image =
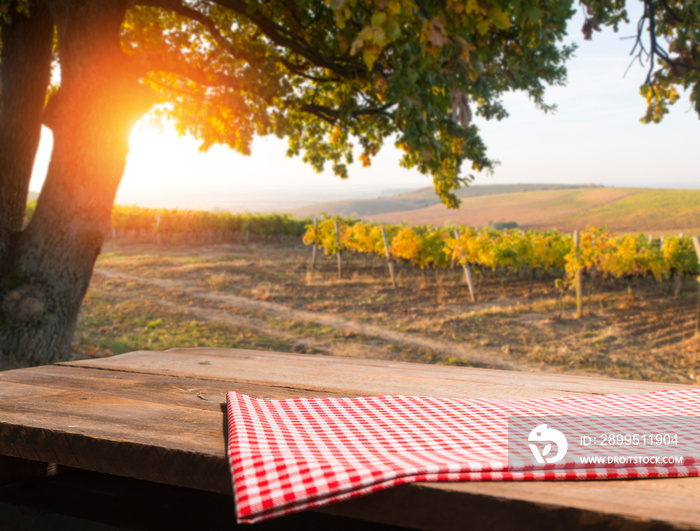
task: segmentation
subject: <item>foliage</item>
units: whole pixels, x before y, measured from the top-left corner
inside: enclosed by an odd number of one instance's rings
[[[641,234],[635,235],[618,235],[606,229],[591,227],[581,234],[581,244],[578,253],[573,249],[567,258],[567,272],[571,279],[579,267],[587,273],[616,278],[627,277],[652,277],[658,280],[677,274],[683,276],[692,276],[698,272],[698,259],[690,237],[668,237],[660,243]]]
[[[673,275],[694,276],[700,272],[698,261],[691,239],[687,237],[669,237],[660,242],[638,234],[619,235],[606,229],[591,227],[581,233],[579,249],[575,248],[572,235],[555,231],[524,231],[519,229],[497,230],[490,228],[459,227],[457,231],[429,226],[384,225],[392,257],[409,263],[419,268],[445,268],[454,262],[464,263],[495,272],[500,270],[516,273],[526,270],[551,275],[563,275],[566,282],[571,282],[579,269],[588,275],[617,278],[628,277],[649,277],[660,281]],[[308,245],[316,243],[328,254],[345,251],[382,257],[385,253],[380,225],[356,220],[344,220],[328,218],[315,228],[310,225],[302,240]],[[335,232],[335,222],[339,225],[342,246],[337,246]]]
[[[637,23],[638,33],[631,52],[635,60],[648,63],[648,73],[640,92],[647,102],[647,111],[641,119],[643,123],[659,123],[668,111],[668,106],[674,104],[679,98],[679,89],[689,90],[689,99],[700,116],[700,4],[696,1],[674,0],[665,0],[661,2],[654,0],[643,0],[644,11]],[[600,25],[608,25],[617,30],[621,21],[629,21],[625,0],[581,0],[588,10],[583,32],[589,40],[594,29],[600,32]]]
[[[413,227],[407,226],[400,228],[390,242],[390,251],[392,256],[403,259],[422,270],[428,267],[436,267],[443,268],[450,264],[450,260],[445,243],[447,236],[447,232],[428,225]]]
[[[689,238],[677,236],[663,239],[662,252],[663,258],[667,264],[669,272],[684,276],[691,276],[700,273],[700,269],[698,267],[697,256],[692,242]]]
[[[251,234],[264,236],[271,235],[301,236],[304,232],[309,219],[302,220],[287,214],[253,214],[249,213],[235,214],[228,212],[215,212],[191,210],[169,209],[156,209],[134,206],[125,206],[115,205],[112,211],[112,227],[117,230],[135,230],[152,231],[159,234],[182,234],[204,232],[209,231],[239,233],[247,231]]]
[[[564,62],[574,50],[562,44],[568,19],[572,14],[571,1],[539,0],[490,0],[421,2],[417,0],[306,0],[302,2],[245,2],[240,0],[172,1],[138,2],[129,10],[122,31],[122,47],[156,93],[159,101],[155,117],[173,120],[180,132],[190,132],[202,140],[202,149],[221,142],[247,155],[254,135],[275,135],[289,139],[289,156],[300,155],[319,172],[329,163],[336,174],[347,177],[347,166],[357,158],[367,166],[388,137],[403,151],[402,165],[432,175],[436,190],[446,204],[456,207],[458,200],[453,191],[473,177],[462,173],[462,164],[468,160],[475,171],[494,167],[471,116],[500,120],[508,115],[500,98],[507,91],[525,91],[540,109],[551,110],[544,100],[545,86],[565,82]]]
[[[29,14],[30,4],[31,4],[30,0],[14,0],[10,1],[6,0],[2,0],[0,3],[0,22],[9,23],[14,15],[16,13]]]
[[[241,233],[248,231],[250,235],[265,236],[302,236],[310,222],[309,218],[299,219],[291,215],[274,213],[264,214],[220,212],[174,209],[161,209],[133,206],[115,205],[112,210],[112,228],[119,231],[140,231],[158,234],[166,234],[170,235],[199,233],[208,231],[215,232]],[[31,201],[27,203],[26,220],[30,220],[36,207],[36,201]]]

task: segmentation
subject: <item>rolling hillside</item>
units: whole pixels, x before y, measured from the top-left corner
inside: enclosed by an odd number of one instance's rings
[[[473,226],[482,226],[494,222],[514,222],[524,228],[571,230],[584,228],[589,225],[606,226],[615,231],[630,232],[640,231],[661,234],[684,232],[688,234],[700,234],[700,190],[674,190],[635,188],[579,187],[548,185],[475,186],[462,191],[462,204],[460,210],[450,210],[435,201],[426,206],[417,206],[421,200],[427,201],[428,191],[422,190],[374,201],[363,201],[363,210],[349,211],[322,210],[327,214],[339,213],[382,222],[418,224],[428,223],[438,226],[451,223]],[[405,204],[412,206],[401,210],[395,208]],[[318,213],[310,207],[307,213]]]
[[[685,232],[689,234],[700,234],[700,190],[657,190],[643,189],[635,190],[629,189],[632,193],[617,200],[599,205],[592,209],[566,215],[553,219],[547,220],[546,225],[554,224],[563,230],[572,230],[583,225],[607,226],[622,232],[659,230],[673,232]],[[534,228],[543,228],[535,223]]]
[[[291,213],[301,217],[311,215],[337,215],[353,217],[371,217],[376,215],[422,209],[442,204],[431,186],[397,195],[382,197],[376,199],[344,200],[314,204],[294,209]],[[548,184],[516,184],[512,185],[482,185],[469,187],[458,190],[456,195],[461,199],[535,191],[589,188],[591,186]]]

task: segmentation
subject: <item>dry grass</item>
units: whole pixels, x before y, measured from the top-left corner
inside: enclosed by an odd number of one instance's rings
[[[571,190],[563,189],[507,193],[465,198],[459,210],[449,210],[441,204],[419,209],[364,216],[381,222],[398,223],[408,220],[412,224],[430,224],[441,226],[448,222],[469,226],[484,226],[491,222],[516,222],[522,227],[544,230],[555,229],[570,231],[591,226],[608,227],[612,230],[622,232],[641,232],[657,235],[677,234],[682,231],[687,235],[700,235],[700,190],[663,190],[620,188],[581,188]]]
[[[598,281],[597,285],[588,285],[584,319],[574,319],[571,295],[566,295],[564,317],[559,319],[554,279],[491,278],[491,274],[476,274],[479,301],[471,304],[459,270],[429,271],[425,278],[405,265],[398,269],[400,288],[392,289],[383,262],[352,258],[342,280],[336,277],[335,261],[322,259],[314,272],[309,269],[309,251],[301,246],[134,247],[113,245],[98,261],[97,270],[82,312],[74,346],[76,357],[111,355],[132,350],[200,346],[238,347],[451,364],[456,364],[607,375],[616,377],[687,383],[700,383],[700,342],[696,337],[696,284],[688,281],[682,297],[673,298],[671,285],[642,281],[629,284]]]

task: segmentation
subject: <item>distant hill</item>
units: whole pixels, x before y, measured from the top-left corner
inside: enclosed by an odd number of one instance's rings
[[[616,200],[597,205],[592,208],[546,220],[545,226],[555,225],[563,230],[571,230],[587,225],[608,226],[612,229],[623,232],[650,231],[683,232],[689,235],[700,235],[700,190],[642,189],[627,189],[628,194]],[[540,228],[543,223],[536,223],[532,226]]]
[[[395,195],[386,196],[375,199],[347,200],[319,203],[293,209],[291,213],[301,216],[326,214],[356,217],[370,217],[378,215],[422,209],[442,204],[433,187],[427,187]],[[455,194],[461,199],[493,195],[497,195],[535,191],[599,187],[594,185],[524,184],[515,184],[511,185],[482,185],[469,187],[458,190]]]
[[[423,189],[392,197],[352,202],[341,201],[308,207],[305,214],[324,213],[349,215],[379,222],[444,225],[449,223],[471,226],[482,226],[492,223],[516,222],[522,228],[571,230],[582,229],[589,225],[606,226],[615,231],[666,234],[683,232],[689,235],[700,235],[700,190],[680,190],[637,188],[612,188],[597,186],[521,185],[473,186],[459,192],[462,202],[460,209],[451,211],[436,200],[433,189]],[[313,210],[322,205],[326,210]]]
[[[290,210],[291,213],[300,217],[326,214],[331,216],[338,215],[358,218],[387,213],[407,211],[426,207],[436,203],[433,201],[416,201],[409,199],[405,199],[401,196],[392,196],[387,198],[373,199],[343,200],[321,203],[297,208]]]

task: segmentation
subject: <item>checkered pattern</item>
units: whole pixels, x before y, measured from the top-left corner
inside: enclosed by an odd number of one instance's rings
[[[508,415],[615,416],[667,416],[700,415],[700,389],[685,389],[633,395],[598,395],[526,400],[449,399],[443,398],[396,396],[350,398],[299,398],[283,400],[258,399],[233,392],[227,394],[229,427],[228,453],[239,522],[252,522],[357,496],[408,482],[433,481],[589,479],[677,476],[699,475],[698,467],[691,466],[661,467],[576,468],[572,465],[564,468],[508,468]]]

